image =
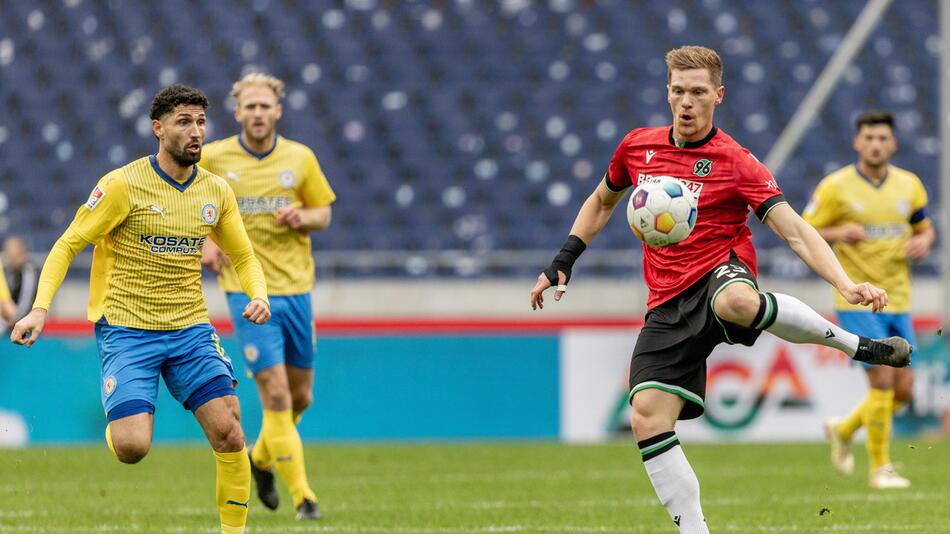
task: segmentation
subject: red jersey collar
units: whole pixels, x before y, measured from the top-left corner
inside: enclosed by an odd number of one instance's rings
[[[673,136],[673,127],[670,126],[668,135],[669,143],[673,146],[681,148],[686,148],[688,149],[701,147],[707,143],[717,134],[718,130],[715,126],[711,129],[708,135],[699,141],[687,141],[680,145],[676,142]]]

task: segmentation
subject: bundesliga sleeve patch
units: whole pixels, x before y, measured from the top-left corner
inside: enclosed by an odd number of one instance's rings
[[[94,209],[105,195],[105,191],[97,185],[92,192],[89,197],[86,203],[85,202],[85,207],[90,210],[90,211]]]

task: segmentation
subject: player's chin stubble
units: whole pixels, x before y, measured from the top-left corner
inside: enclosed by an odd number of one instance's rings
[[[190,166],[196,164],[201,158],[201,151],[199,150],[197,154],[193,156],[187,152],[183,147],[180,152],[171,152],[170,154],[177,164],[182,167]]]

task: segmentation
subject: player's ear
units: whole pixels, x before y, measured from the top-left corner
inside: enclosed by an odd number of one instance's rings
[[[716,98],[716,102],[715,102],[717,106],[721,104],[722,104],[724,97],[725,90],[724,86],[719,86],[719,87],[716,92],[717,97]]]
[[[283,111],[282,105],[279,101],[276,105],[276,113],[275,117],[278,121],[282,116],[282,109]]]
[[[164,134],[163,130],[163,126],[160,120],[154,119],[152,121],[152,128],[153,134],[157,139],[161,140]]]

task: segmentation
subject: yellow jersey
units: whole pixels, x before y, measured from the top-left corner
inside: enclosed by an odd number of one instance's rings
[[[6,282],[5,275],[3,268],[2,262],[0,262],[0,302],[11,300],[12,298],[9,288]]]
[[[836,242],[832,246],[846,273],[856,282],[869,282],[888,292],[888,313],[909,313],[911,288],[909,267],[905,254],[906,243],[912,234],[929,226],[930,222],[926,214],[927,194],[920,180],[915,174],[892,165],[888,166],[884,180],[876,186],[859,172],[856,165],[849,165],[827,176],[820,182],[803,214],[804,219],[818,229],[850,223],[862,224],[868,237],[867,241],[851,244]],[[835,307],[839,310],[866,309],[860,306],[850,304],[835,291]]]
[[[330,205],[336,198],[313,152],[304,145],[276,135],[272,149],[262,154],[255,153],[246,148],[239,134],[228,138],[210,143],[203,148],[200,165],[212,172],[227,179],[236,196],[239,210],[256,255],[263,267],[270,295],[290,295],[306,293],[312,289],[314,280],[314,266],[309,232],[295,230],[275,222],[278,208],[288,206],[310,208]],[[240,291],[233,267],[223,267],[219,279],[219,286],[226,292]]]
[[[234,194],[223,179],[195,165],[193,174],[184,182],[178,182],[161,170],[154,155],[135,161],[104,176],[95,187],[86,203],[79,208],[73,221],[51,250],[41,273],[34,307],[48,309],[54,293],[61,283],[74,256],[91,242],[95,244],[90,280],[89,320],[95,322],[103,318],[108,324],[150,330],[173,330],[208,322],[207,308],[202,291],[200,257],[204,241],[209,236],[228,253],[241,276],[242,285],[250,297],[266,299],[267,291],[262,271],[242,225]]]

